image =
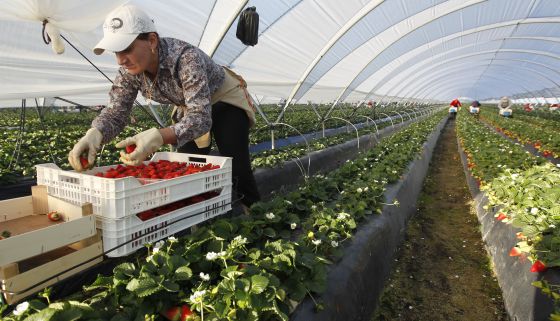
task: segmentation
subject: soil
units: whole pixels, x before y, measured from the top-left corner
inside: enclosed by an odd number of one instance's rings
[[[473,199],[468,189],[457,146],[454,120],[450,120],[441,135],[435,150],[419,201],[416,215],[410,220],[405,240],[396,256],[392,275],[388,281],[376,312],[372,319],[376,321],[395,320],[410,321],[414,320],[431,321],[448,320],[504,321],[508,320],[499,286],[493,274],[491,264],[483,243],[477,218],[473,208]]]

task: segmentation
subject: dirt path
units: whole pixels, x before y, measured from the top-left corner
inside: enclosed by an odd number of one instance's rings
[[[393,274],[388,281],[376,314],[372,319],[376,321],[394,320],[451,321],[482,321],[489,320],[496,321],[507,320],[499,286],[491,271],[489,260],[482,241],[477,219],[471,206],[472,198],[468,190],[461,162],[458,154],[454,120],[449,122],[438,142],[419,202],[417,214],[410,221],[405,242],[399,251],[393,270]]]

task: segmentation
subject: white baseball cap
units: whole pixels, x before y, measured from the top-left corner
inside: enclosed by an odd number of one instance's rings
[[[118,52],[127,48],[136,38],[140,33],[157,32],[153,21],[146,13],[136,6],[131,4],[126,4],[117,8],[108,14],[103,25],[104,38],[95,46],[93,50],[96,55],[100,55],[106,50],[114,52]]]

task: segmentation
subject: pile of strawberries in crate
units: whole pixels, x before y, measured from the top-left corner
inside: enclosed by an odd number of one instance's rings
[[[211,191],[204,193],[171,203],[153,209],[147,210],[137,214],[137,217],[144,221],[151,219],[155,217],[163,215],[181,208],[201,202],[215,197],[221,194],[217,191]]]
[[[221,167],[218,165],[214,165],[210,163],[203,165],[181,162],[174,162],[166,160],[159,160],[145,164],[141,164],[136,166],[130,165],[117,165],[116,167],[112,167],[105,172],[99,172],[95,174],[95,176],[107,178],[118,178],[131,177],[153,179],[169,179],[192,174],[217,169]]]

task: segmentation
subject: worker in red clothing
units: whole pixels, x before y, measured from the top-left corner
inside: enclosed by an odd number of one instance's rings
[[[453,99],[455,100],[451,101],[450,106],[452,106],[457,108],[462,106],[461,102],[457,99]]]
[[[454,100],[450,102],[449,112],[451,120],[452,119],[454,119],[460,107],[462,106],[460,101],[458,99],[454,99]]]

